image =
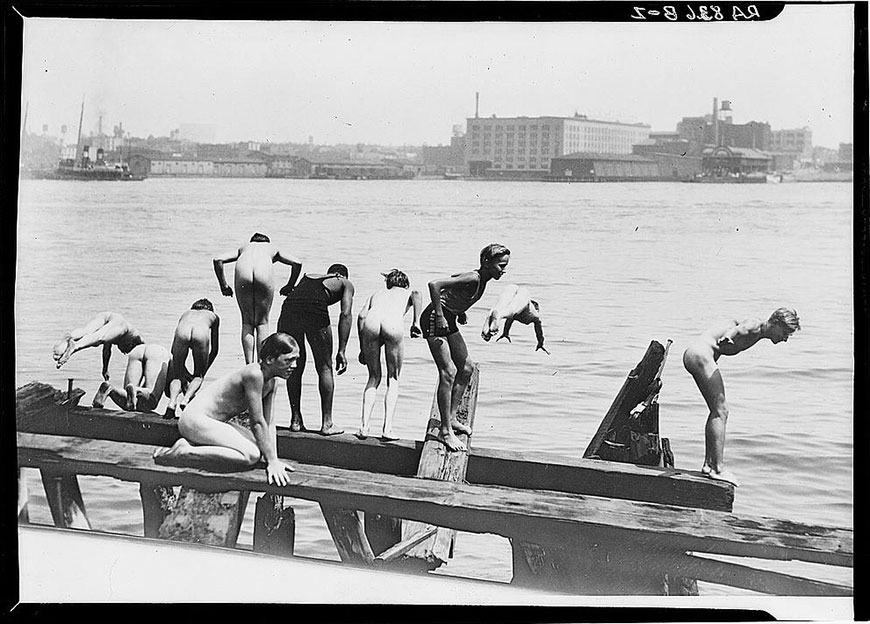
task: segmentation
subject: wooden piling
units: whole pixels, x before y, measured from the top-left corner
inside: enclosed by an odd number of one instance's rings
[[[256,502],[254,519],[253,540],[253,551],[287,557],[293,556],[295,544],[295,513],[292,507],[283,508],[284,496],[269,494],[263,494]]]
[[[91,525],[87,517],[76,475],[59,473],[43,468],[40,472],[48,503],[55,526],[62,528],[69,528],[90,529]]]
[[[176,503],[176,498],[173,488],[141,482],[139,489],[143,513],[144,536],[150,538],[157,538],[162,524],[171,513]]]
[[[454,482],[462,482],[466,474],[468,459],[468,452],[450,452],[438,438],[441,422],[436,393],[431,409],[424,443],[416,476],[422,478]],[[402,558],[406,567],[413,559],[423,563],[423,567],[431,570],[440,566],[453,556],[456,534],[456,530],[438,527],[433,535],[407,551]],[[456,417],[459,422],[466,425],[473,430],[475,417],[479,383],[479,367],[475,364],[468,384],[457,409]],[[434,525],[406,520],[402,524],[402,541],[409,541],[421,534],[430,533]],[[470,438],[464,434],[457,434],[458,438],[470,448]]]
[[[371,565],[374,560],[374,554],[368,541],[359,511],[325,504],[321,504],[321,509],[341,560],[346,563]]]

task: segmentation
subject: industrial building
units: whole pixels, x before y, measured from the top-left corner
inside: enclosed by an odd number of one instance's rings
[[[647,139],[651,126],[640,123],[632,124],[591,119],[584,115],[576,114],[572,117],[512,117],[468,118],[466,137],[466,167],[471,175],[495,175],[499,177],[528,177],[522,174],[545,175],[549,172],[552,159],[576,152],[592,152],[604,154],[631,154],[633,145]]]
[[[795,154],[799,159],[809,160],[812,156],[812,130],[808,127],[797,129],[792,129],[776,130],[772,132],[771,151]]]

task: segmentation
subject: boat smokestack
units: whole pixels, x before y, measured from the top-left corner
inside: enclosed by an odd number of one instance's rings
[[[476,92],[475,99],[475,119],[479,118],[479,92]]]

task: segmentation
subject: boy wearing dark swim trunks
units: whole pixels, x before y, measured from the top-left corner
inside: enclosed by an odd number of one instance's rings
[[[333,340],[328,307],[339,302],[341,309],[338,326],[338,348],[335,359],[336,372],[340,375],[348,368],[345,352],[352,324],[352,306],[354,287],[348,278],[348,268],[341,264],[332,264],[324,275],[304,275],[294,288],[292,280],[280,290],[280,294],[286,296],[278,323],[278,331],[291,335],[298,344],[300,352],[296,367],[286,382],[291,410],[291,431],[305,431],[301,410],[301,398],[302,376],[307,358],[305,344],[306,338],[312,352],[319,380],[322,416],[321,435],[332,435],[343,433],[332,421],[334,379],[331,359],[332,355]]]
[[[468,358],[467,346],[456,324],[466,324],[466,310],[481,298],[489,279],[499,279],[505,274],[510,258],[510,251],[501,244],[491,244],[480,251],[480,267],[475,270],[432,281],[428,284],[431,302],[424,310],[421,316],[421,328],[439,372],[437,401],[441,418],[440,440],[452,451],[466,451],[466,446],[456,437],[454,430],[470,435],[472,430],[455,420],[456,412],[462,396],[469,382],[475,363]]]

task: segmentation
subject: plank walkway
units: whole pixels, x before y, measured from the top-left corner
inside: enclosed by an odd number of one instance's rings
[[[727,483],[710,480],[697,471],[569,458],[552,453],[527,451],[507,451],[475,447],[469,451],[465,479],[469,484],[498,485],[521,489],[548,490],[682,506],[730,511],[733,507],[734,488]],[[176,420],[167,420],[156,414],[85,407],[68,407],[58,403],[66,394],[45,384],[33,382],[19,389],[16,416],[18,431],[83,437],[170,447],[179,437]],[[350,434],[326,437],[311,433],[295,433],[278,426],[277,447],[281,458],[307,463],[400,476],[416,475],[424,442],[405,440],[386,443],[373,438],[361,440]]]
[[[371,473],[298,463],[288,486],[282,488],[266,484],[262,469],[224,474],[154,465],[151,446],[60,436],[18,433],[18,465],[51,470],[57,473],[101,475],[129,481],[171,485],[186,485],[200,491],[256,491],[289,496],[420,521],[464,531],[495,534],[543,544],[569,545],[578,541],[581,535],[635,543],[642,547],[782,560],[796,560],[840,566],[853,566],[852,530],[803,524],[776,519],[547,491],[532,491],[496,486],[483,486]]]

